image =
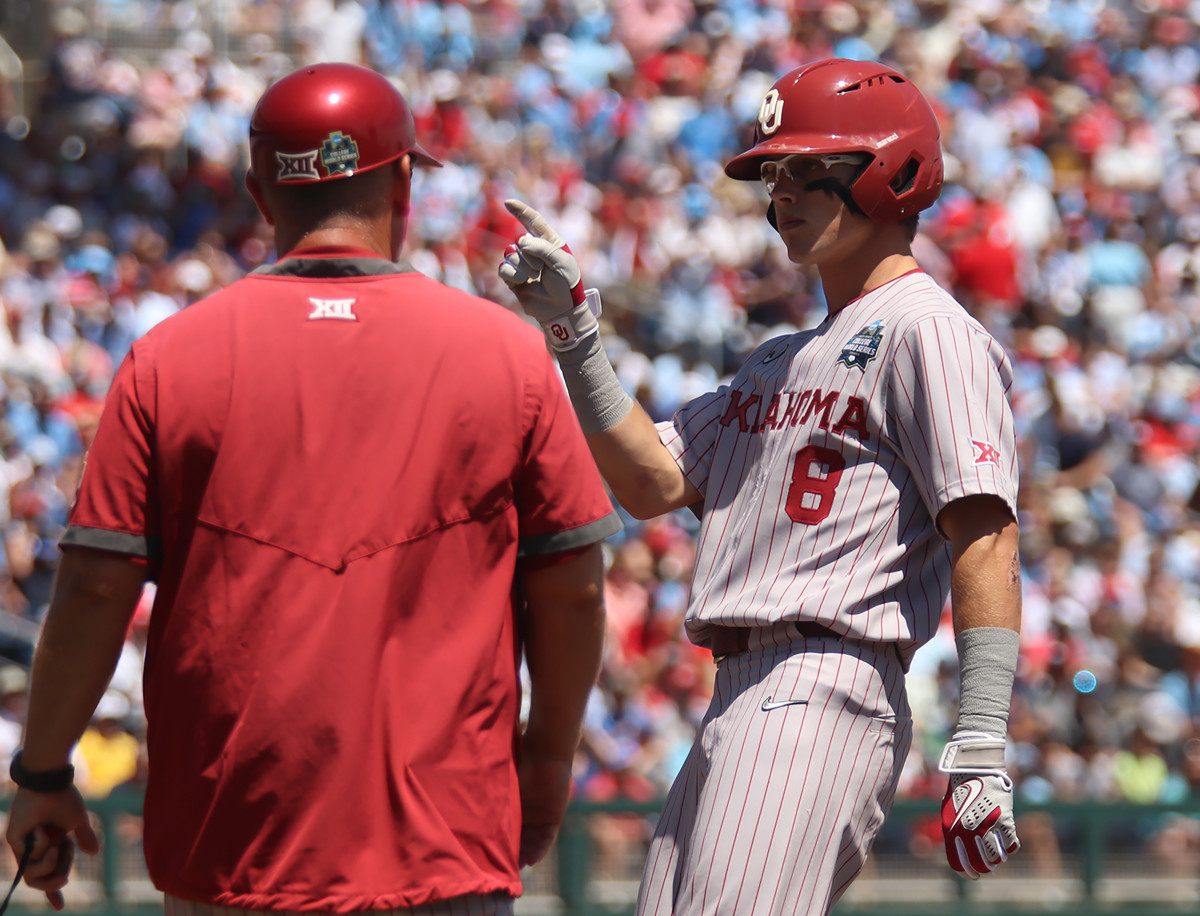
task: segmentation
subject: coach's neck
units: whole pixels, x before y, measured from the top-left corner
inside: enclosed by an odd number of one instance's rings
[[[406,235],[411,186],[411,163],[407,155],[394,163],[337,181],[305,185],[265,184],[249,174],[245,183],[262,216],[275,230],[275,251],[281,256],[298,248],[323,246],[364,248],[388,259],[397,259]]]

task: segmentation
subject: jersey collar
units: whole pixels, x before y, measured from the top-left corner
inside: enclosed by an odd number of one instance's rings
[[[305,248],[294,249],[274,264],[260,266],[250,273],[261,276],[284,276],[310,278],[343,278],[417,272],[407,261],[393,262],[366,248],[337,246],[314,246]]]
[[[858,302],[868,296],[901,279],[917,274],[921,274],[926,272],[919,266],[907,271],[877,286],[863,292],[846,302],[839,312],[849,306]]]

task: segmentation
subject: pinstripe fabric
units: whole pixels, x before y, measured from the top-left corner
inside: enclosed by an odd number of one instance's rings
[[[826,914],[860,869],[890,807],[912,736],[903,677],[912,654],[935,633],[950,587],[951,549],[934,525],[938,512],[956,498],[980,493],[1001,497],[1015,514],[1018,478],[1014,426],[1007,398],[1013,373],[1002,347],[926,274],[915,270],[851,302],[813,329],[765,343],[726,387],[689,403],[659,429],[661,439],[706,500],[685,627],[694,643],[707,646],[713,625],[750,628],[751,650],[722,662],[712,703],[693,750],[672,788],[647,859],[638,905],[638,916]],[[792,622],[817,622],[841,638],[800,639]]]
[[[373,916],[511,916],[514,910],[513,898],[501,895],[467,895],[411,908],[362,911]],[[314,916],[313,912],[248,910],[210,905],[164,895],[164,916],[265,916]]]
[[[950,552],[933,523],[938,511],[955,498],[978,493],[998,495],[1015,511],[1017,491],[1015,432],[1007,398],[1012,378],[1007,354],[987,332],[925,274],[914,271],[854,301],[814,329],[763,344],[729,385],[684,406],[672,421],[660,424],[660,436],[688,477],[706,497],[687,622],[690,638],[704,646],[709,625],[762,626],[784,619],[807,619],[863,641],[899,643],[907,659],[935,630],[949,587]],[[876,321],[883,326],[875,356],[855,365],[850,343]]]
[[[751,651],[727,658],[718,670],[713,701],[691,753],[670,792],[647,858],[637,906],[637,916],[774,916],[827,913],[861,869],[874,838],[889,811],[911,741],[911,718],[905,694],[903,669],[894,649],[827,638],[786,642],[787,625],[755,630]]]

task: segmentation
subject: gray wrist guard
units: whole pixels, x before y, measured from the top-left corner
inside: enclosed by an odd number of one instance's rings
[[[557,353],[568,393],[584,433],[599,433],[611,427],[627,416],[634,406],[634,401],[621,386],[603,348],[599,333],[582,338],[573,349]]]
[[[960,664],[960,693],[958,722],[956,732],[981,732],[1002,737],[1006,735],[1013,683],[1018,658],[1019,636],[1014,630],[996,627],[979,627],[965,630],[955,636]]]
[[[951,741],[947,743],[940,757],[938,767],[940,772],[950,774],[978,775],[983,774],[999,776],[1007,778],[1005,763],[1006,742],[1004,738],[976,732],[965,732],[959,731]]]

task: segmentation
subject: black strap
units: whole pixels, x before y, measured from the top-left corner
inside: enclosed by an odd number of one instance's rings
[[[74,775],[74,766],[69,764],[61,769],[48,771],[30,771],[23,764],[23,750],[18,750],[13,756],[10,768],[10,777],[13,783],[22,788],[41,793],[53,793],[62,791],[72,786]]]
[[[34,844],[33,834],[30,834],[26,839],[24,851],[21,856],[16,874],[6,896],[0,906],[0,916],[2,916],[6,910],[16,889],[23,877],[31,855]]]

